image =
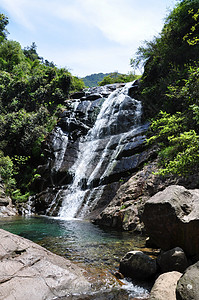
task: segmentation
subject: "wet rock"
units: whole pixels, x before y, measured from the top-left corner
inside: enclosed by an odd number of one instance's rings
[[[160,267],[161,271],[164,273],[173,271],[177,271],[181,273],[183,273],[188,266],[188,262],[186,256],[184,252],[181,248],[177,247],[175,248],[165,252],[163,250],[160,254],[157,259],[157,262]]]
[[[176,290],[176,296],[177,300],[182,300],[199,299],[199,262],[196,263],[188,268],[187,269],[181,278],[179,279]]]
[[[84,97],[85,95],[85,91],[80,91],[82,92],[76,92],[72,94],[70,94],[70,98],[74,99],[78,99]]]
[[[161,180],[158,176],[153,174],[157,171],[157,163],[153,162],[143,167],[144,168],[126,181],[124,177],[119,180],[121,185],[112,201],[110,203],[97,217],[94,221],[96,224],[110,227],[114,227],[126,230],[141,231],[143,228],[140,218],[140,211],[142,212],[143,207],[146,200],[150,198],[151,194],[160,189],[168,183]]]
[[[5,187],[3,181],[0,176],[0,217],[12,216],[17,215],[17,210],[12,204],[11,198],[6,195],[5,191]]]
[[[98,93],[94,94],[96,93],[88,95],[87,95],[85,99],[86,100],[91,100],[91,101],[102,98],[102,95],[100,94],[96,94]]]
[[[83,270],[74,265],[69,261],[50,252],[38,245],[21,237],[12,234],[0,229],[0,237],[1,241],[0,252],[0,267],[1,271],[0,278],[0,299],[6,299],[25,300],[29,299],[34,300],[40,300],[44,299],[48,300],[66,296],[78,293],[84,293],[90,291],[90,285],[83,275]]]
[[[156,194],[148,201],[144,204],[144,210],[142,215],[142,219],[145,225],[146,230],[148,234],[157,245],[162,249],[166,251],[175,247],[181,247],[185,252],[187,256],[197,259],[199,252],[199,242],[198,238],[199,232],[199,189],[192,190],[188,190],[182,186],[174,185],[168,187],[163,191]]]
[[[129,252],[121,259],[120,264],[119,270],[125,277],[129,277],[133,279],[142,280],[147,280],[154,277],[157,271],[157,267],[156,260],[143,253],[142,251],[133,251]]]
[[[151,291],[149,298],[149,300],[176,300],[176,294],[175,294],[177,283],[182,274],[179,272],[174,271],[172,272],[165,273],[159,276],[155,282],[155,283]],[[198,299],[196,298],[191,298],[194,299]]]

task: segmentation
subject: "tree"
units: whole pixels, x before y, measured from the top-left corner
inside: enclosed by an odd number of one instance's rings
[[[4,40],[0,45],[0,69],[3,70],[10,72],[13,70],[14,66],[15,66],[25,60],[25,56],[21,48],[21,46],[18,42],[10,40]]]
[[[1,43],[3,39],[4,40],[7,36],[8,32],[6,28],[6,26],[7,26],[9,22],[7,17],[3,14],[0,14],[0,41]]]
[[[169,100],[167,96],[166,96],[169,85],[175,82],[181,82],[188,77],[189,66],[194,65],[197,60],[198,62],[199,44],[196,42],[198,37],[198,0],[185,0],[178,2],[166,19],[161,33],[150,42],[145,42],[145,45],[138,48],[136,59],[137,63],[143,63],[144,67],[144,73],[140,85],[140,98],[144,104],[144,110],[147,116],[151,116],[158,113],[160,109],[166,110],[172,113],[178,110],[183,110],[181,103],[176,101],[174,106]],[[196,38],[194,43],[190,44],[188,41],[190,37],[190,33],[193,33],[193,38]]]
[[[41,59],[37,53],[37,47],[34,41],[31,46],[25,47],[23,51],[26,57],[33,61]]]

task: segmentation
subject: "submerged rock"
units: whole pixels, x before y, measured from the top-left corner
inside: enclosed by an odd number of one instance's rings
[[[80,294],[90,291],[91,287],[90,284],[83,275],[83,270],[73,264],[69,261],[50,252],[38,245],[21,237],[15,235],[0,229],[0,238],[1,242],[0,249],[0,299],[6,299],[25,300],[29,299],[34,300],[40,300],[44,299],[49,300],[74,294]]]

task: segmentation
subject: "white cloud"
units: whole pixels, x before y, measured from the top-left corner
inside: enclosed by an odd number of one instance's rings
[[[127,72],[130,70],[129,61],[143,40],[149,40],[155,35],[159,33],[163,24],[163,19],[166,13],[166,7],[173,4],[174,0],[99,0],[1,0],[0,7],[5,9],[8,12],[14,28],[8,28],[12,35],[12,29],[15,35],[11,38],[18,40],[24,47],[34,41],[38,47],[38,53],[49,60],[53,60],[57,65],[71,67],[73,72],[82,76],[91,72],[107,72],[117,70],[120,72]]]
[[[68,22],[82,23],[83,27],[86,23],[90,28],[94,27],[98,28],[106,38],[115,42],[125,45],[133,42],[138,39],[146,36],[150,32],[152,27],[159,27],[161,21],[158,14],[156,12],[162,4],[157,4],[156,7],[149,8],[145,8],[140,4],[140,0],[138,5],[136,0],[72,0],[58,0],[54,1],[50,0],[36,0],[32,1],[28,0],[2,0],[2,3],[6,8],[18,22],[30,30],[34,30],[38,25],[37,21],[39,18],[48,23],[51,17],[54,22],[53,18],[64,20]]]

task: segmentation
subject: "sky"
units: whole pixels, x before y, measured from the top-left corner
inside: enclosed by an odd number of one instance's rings
[[[21,44],[22,48],[29,46],[34,42],[37,46],[37,50],[38,54],[49,61],[53,61],[57,66],[67,68],[74,76],[83,77],[95,73],[101,73],[117,72],[126,74],[133,71],[130,65],[130,59],[135,57],[136,52],[139,46],[142,46],[145,40],[150,41],[161,32],[165,18],[178,1],[175,0],[0,0],[0,13],[4,13],[9,19],[9,24],[7,28],[9,32],[8,39],[17,41]]]

